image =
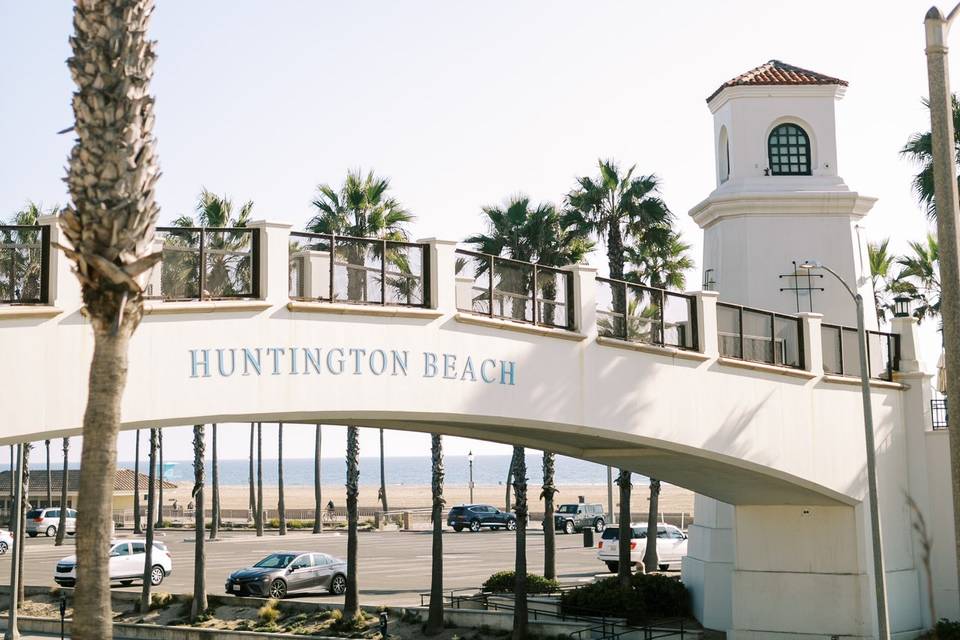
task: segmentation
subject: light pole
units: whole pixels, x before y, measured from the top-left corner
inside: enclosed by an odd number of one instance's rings
[[[474,486],[473,473],[474,455],[471,449],[468,453],[469,471],[469,500],[471,504],[473,504],[474,498]]]
[[[960,291],[960,265],[958,261],[958,238],[957,219],[958,200],[952,105],[952,98],[949,86],[947,37],[951,23],[960,11],[960,3],[946,17],[934,6],[925,15],[926,53],[931,121],[931,147],[941,286],[941,316],[946,367],[946,393],[948,398],[960,398]],[[960,577],[960,441],[955,429],[948,434],[952,485],[957,573]]]
[[[877,489],[876,452],[873,423],[869,365],[867,359],[863,298],[861,294],[852,290],[842,277],[829,267],[809,261],[800,265],[800,269],[808,270],[819,268],[831,274],[839,281],[854,300],[856,307],[860,370],[864,423],[870,519],[878,636],[882,640],[890,640],[887,606],[885,575]]]

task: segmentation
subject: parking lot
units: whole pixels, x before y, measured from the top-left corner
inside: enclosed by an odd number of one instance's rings
[[[427,531],[403,532],[363,532],[359,534],[359,583],[362,601],[372,604],[402,605],[420,603],[419,594],[430,590],[431,534]],[[252,564],[268,553],[275,551],[318,551],[345,558],[347,538],[345,533],[316,534],[293,532],[283,537],[270,533],[261,538],[245,533],[225,533],[222,539],[206,545],[206,576],[208,593],[222,593],[225,578],[232,571]],[[514,532],[485,530],[479,533],[455,533],[447,528],[444,533],[444,588],[449,589],[478,587],[492,572],[514,568]],[[606,575],[604,565],[596,559],[596,548],[582,548],[582,535],[557,535],[557,574],[562,582],[590,581],[597,575]],[[174,570],[156,590],[177,593],[190,593],[193,587],[194,547],[192,531],[168,531],[157,538],[167,544],[173,557]],[[73,553],[73,540],[69,538],[63,547],[55,547],[51,538],[26,539],[24,574],[25,584],[54,586],[53,573],[57,560]],[[531,530],[527,536],[527,560],[530,573],[543,573],[543,536],[541,530]],[[9,584],[10,553],[0,557],[0,584]],[[336,602],[338,598],[324,593],[309,593],[290,597]],[[124,590],[140,591],[139,583]]]

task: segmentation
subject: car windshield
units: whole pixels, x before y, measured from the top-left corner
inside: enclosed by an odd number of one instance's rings
[[[577,512],[577,505],[562,505],[557,509],[557,513],[564,514],[572,514]]]
[[[292,554],[287,554],[280,553],[276,554],[271,554],[255,564],[254,567],[261,568],[285,568],[293,561],[296,556]]]

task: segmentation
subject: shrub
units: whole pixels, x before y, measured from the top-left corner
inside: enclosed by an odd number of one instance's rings
[[[269,599],[258,611],[258,618],[263,625],[268,625],[273,624],[280,618],[279,603],[278,599]]]
[[[678,579],[655,574],[637,574],[632,577],[630,589],[622,590],[616,577],[607,578],[564,593],[561,599],[562,612],[573,615],[603,615],[625,618],[631,624],[641,623],[649,619],[688,616],[690,612],[690,599],[688,591]]]
[[[960,622],[948,620],[944,618],[937,622],[934,630],[920,637],[922,639],[951,640],[960,640]]]
[[[482,585],[483,591],[505,593],[511,593],[514,591],[515,577],[515,571],[501,571],[491,575]],[[527,593],[530,595],[552,593],[559,590],[559,583],[554,579],[547,579],[542,576],[528,573],[527,576]]]

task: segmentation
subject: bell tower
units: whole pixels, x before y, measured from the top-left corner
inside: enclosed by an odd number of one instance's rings
[[[718,291],[723,301],[787,313],[812,311],[824,314],[824,322],[855,326],[855,309],[846,291],[833,278],[810,275],[795,267],[805,261],[816,261],[832,268],[866,298],[866,328],[877,329],[865,234],[859,223],[876,201],[849,189],[838,172],[835,106],[847,90],[845,81],[773,60],[724,83],[706,99],[713,117],[716,189],[689,213],[704,231],[704,286]]]

